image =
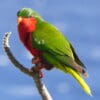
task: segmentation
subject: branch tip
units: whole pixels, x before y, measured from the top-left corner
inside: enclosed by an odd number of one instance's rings
[[[6,32],[3,39],[3,43],[4,47],[10,47],[9,42],[9,38],[12,33],[10,32]]]

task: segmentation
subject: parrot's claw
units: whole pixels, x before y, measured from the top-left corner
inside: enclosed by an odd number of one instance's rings
[[[43,78],[44,75],[43,74],[41,70],[39,72],[39,77],[42,78]]]
[[[39,77],[42,78],[43,78],[44,74],[43,76],[42,69],[45,68],[41,66],[43,64],[39,64],[40,66],[38,66],[39,73]]]
[[[33,73],[35,71],[34,68],[35,67],[31,67],[29,70],[30,73]]]
[[[37,66],[38,68],[37,69],[34,67],[30,68],[29,71],[31,73],[33,73],[37,71],[38,75],[39,73],[39,78],[43,78],[44,75],[43,74],[41,70],[43,69],[43,67]]]
[[[32,64],[37,64],[41,61],[39,57],[36,57],[32,58]]]
[[[41,61],[40,57],[35,57],[33,58],[32,59],[32,64],[36,64],[39,75],[40,78],[43,78],[43,74],[41,70],[45,67],[41,67],[44,65],[41,63]],[[30,70],[30,72],[34,72],[34,68],[33,66]]]

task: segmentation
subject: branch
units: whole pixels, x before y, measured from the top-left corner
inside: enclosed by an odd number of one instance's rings
[[[9,38],[11,34],[11,32],[7,32],[7,34],[6,32],[3,40],[3,43],[4,49],[7,55],[10,60],[14,65],[14,66],[20,70],[22,72],[32,77],[33,78],[37,88],[42,98],[42,100],[53,100],[46,87],[43,83],[40,77],[39,78],[39,74],[36,67],[38,66],[36,66],[34,67],[35,71],[30,73],[29,69],[26,68],[16,60],[12,53],[10,49],[9,42]]]

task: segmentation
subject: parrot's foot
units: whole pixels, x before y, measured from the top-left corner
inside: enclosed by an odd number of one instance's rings
[[[42,70],[42,67],[38,68],[33,67],[28,70],[30,71],[28,72],[33,73],[37,71],[38,75],[39,73],[39,78],[43,78],[43,74],[41,70]],[[36,67],[38,67],[37,65]]]
[[[54,67],[52,65],[47,63],[45,60],[40,57],[35,57],[33,58],[32,59],[32,64],[35,64],[36,66],[36,70],[38,71],[40,79],[41,78],[43,78],[42,68],[43,70],[45,68],[47,70],[50,70]],[[30,72],[34,72],[35,71],[35,67],[32,67],[30,70]]]
[[[33,58],[32,59],[32,64],[35,64],[37,68],[38,74],[39,72],[39,77],[42,78],[43,78],[42,68],[43,69],[44,68],[42,62],[41,64],[41,60],[40,57],[35,57]],[[33,67],[29,70],[32,72],[34,72],[35,68]]]
[[[50,70],[53,69],[53,66],[44,60],[43,58],[39,57],[34,57],[36,58],[32,58],[32,64],[37,64],[41,70],[42,69],[45,68],[46,70]],[[41,68],[41,66],[42,66],[42,67]]]
[[[32,64],[37,64],[41,62],[41,61],[40,57],[35,57],[33,58],[32,59]]]

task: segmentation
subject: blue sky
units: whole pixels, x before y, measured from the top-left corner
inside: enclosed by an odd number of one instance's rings
[[[99,100],[100,98],[100,76],[99,78],[100,70],[100,27],[100,0],[0,0],[0,53],[0,96],[1,100],[34,100],[41,100],[41,99],[34,84],[34,81],[29,77],[25,75],[15,68],[10,62],[6,56],[3,49],[2,44],[2,39],[5,32],[11,31],[12,35],[10,39],[11,50],[12,50],[14,55],[21,63],[27,67],[33,66],[31,64],[31,59],[32,57],[23,46],[19,39],[17,31],[16,16],[16,12],[21,8],[25,7],[29,7],[37,11],[46,20],[59,28],[63,33],[71,42],[74,46],[77,53],[81,59],[85,64],[90,75],[90,77],[84,80],[89,84],[91,88],[93,93],[93,97],[90,97],[85,94],[81,89],[75,80],[71,77],[55,69],[51,71],[43,71],[44,75],[44,76],[43,80],[54,99],[55,100],[80,100],[78,99],[85,100]]]

